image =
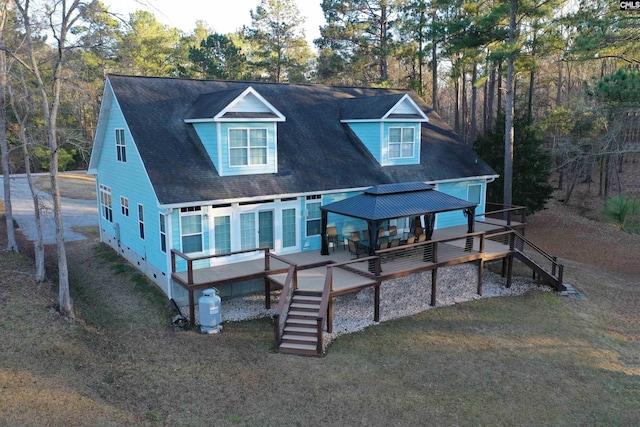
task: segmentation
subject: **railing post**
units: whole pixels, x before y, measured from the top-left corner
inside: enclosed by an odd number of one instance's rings
[[[269,248],[266,248],[265,251],[265,271],[269,271],[270,269],[270,261],[269,252]]]
[[[552,266],[552,275],[555,276],[556,274],[556,268],[557,256],[552,256],[552,261],[553,259]]]
[[[563,284],[563,270],[564,268],[562,264],[561,263],[558,267],[558,282],[556,290],[559,291],[563,288],[566,289],[566,288]]]
[[[176,255],[174,251],[172,249],[171,254],[171,263],[172,273],[175,273],[176,271]]]
[[[195,308],[194,293],[193,289],[188,289],[189,309],[189,314],[190,326],[193,327],[195,326]]]
[[[275,314],[273,315],[274,327],[274,332],[275,338],[276,346],[278,349],[281,343],[280,328],[280,323],[279,318],[280,320],[280,316],[279,314]]]
[[[192,259],[188,259],[187,261],[188,267],[188,283],[189,285],[193,285],[194,281],[193,276],[193,261]]]
[[[322,317],[319,317],[315,320],[317,320],[317,347],[316,349],[318,354],[322,354],[323,340],[322,321],[323,321]]]

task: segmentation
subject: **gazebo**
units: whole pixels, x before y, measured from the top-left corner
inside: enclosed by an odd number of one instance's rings
[[[474,232],[474,221],[476,204],[435,190],[433,186],[422,182],[409,182],[393,184],[383,184],[369,188],[359,195],[319,207],[321,211],[322,241],[321,255],[329,255],[329,247],[327,231],[328,219],[328,213],[332,213],[365,220],[367,225],[371,242],[369,246],[369,255],[374,255],[378,240],[378,229],[383,222],[387,220],[410,217],[424,217],[426,239],[431,239],[437,213],[462,210],[467,217],[469,234]]]

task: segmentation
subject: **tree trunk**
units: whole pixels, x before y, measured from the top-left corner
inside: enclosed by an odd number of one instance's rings
[[[435,39],[432,42],[432,48],[431,52],[432,56],[432,99],[433,107],[434,111],[438,112],[439,107],[438,102],[438,84],[437,80],[438,75],[437,72],[438,68],[437,63],[437,43]],[[435,8],[432,12],[432,26],[437,18],[437,16]]]
[[[18,252],[19,250],[16,238],[13,215],[12,214],[11,192],[9,156],[9,149],[6,131],[7,127],[6,116],[6,97],[7,77],[6,54],[4,50],[0,50],[0,147],[3,178],[3,183],[5,214],[7,241],[6,250],[12,252]],[[7,7],[7,2],[3,2],[0,8],[0,45],[4,45],[4,30],[6,21]]]
[[[497,95],[497,99],[496,108],[498,115],[503,111],[503,89],[502,66],[502,62],[498,63],[497,76],[497,89],[496,91]]]
[[[485,135],[492,131],[495,118],[494,109],[495,98],[496,82],[496,76],[497,72],[495,64],[492,64],[489,76],[489,83],[487,99],[487,111],[485,131]]]
[[[455,97],[454,116],[454,128],[456,133],[460,134],[460,128],[461,130],[460,123],[460,88],[459,77],[456,77],[454,84]]]
[[[64,3],[59,16],[51,16],[51,24],[57,35],[56,40],[56,55],[53,65],[53,70],[47,81],[51,81],[50,96],[47,90],[35,56],[29,12],[29,2],[22,3],[18,0],[14,1],[22,17],[31,69],[41,96],[44,117],[47,130],[47,141],[50,152],[50,174],[56,235],[57,256],[58,262],[59,310],[61,314],[70,318],[75,317],[70,291],[62,212],[61,201],[58,183],[58,163],[57,118],[60,106],[61,88],[61,77],[66,59],[65,52],[67,48],[66,43],[66,36],[75,23],[80,17],[80,0],[73,0],[72,4],[68,6]],[[54,24],[56,18],[60,19]]]
[[[472,148],[476,140],[477,124],[477,89],[476,85],[477,77],[477,63],[474,62],[472,72],[471,89],[472,87],[471,100],[471,116],[470,133],[469,144]]]
[[[556,107],[561,107],[562,105],[562,93],[563,75],[563,71],[564,63],[560,60],[557,82],[556,104]]]
[[[469,144],[468,135],[468,113],[467,92],[467,88],[466,73],[464,70],[461,75],[462,80],[461,97],[461,133],[463,140],[465,144]]]
[[[507,207],[512,205],[513,158],[514,140],[514,122],[515,60],[516,52],[510,52],[507,59],[507,78],[505,100],[505,137],[504,146],[505,150],[504,159],[504,204]],[[512,49],[514,48],[516,39],[516,13],[518,0],[511,0],[509,34],[509,42]]]

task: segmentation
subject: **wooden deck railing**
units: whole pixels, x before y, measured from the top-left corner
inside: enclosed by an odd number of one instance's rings
[[[262,247],[257,248],[219,254],[210,254],[193,257],[183,253],[175,249],[171,249],[171,259],[172,273],[177,273],[177,268],[176,257],[182,258],[187,264],[187,269],[188,285],[194,285],[193,274],[193,262],[209,259],[222,258],[240,254],[255,252],[264,252],[264,271],[270,271],[270,257],[279,258],[271,253],[269,247]]]
[[[494,207],[496,208],[482,213],[476,214],[476,217],[483,217],[502,220],[506,221],[507,225],[511,226],[513,222],[517,222],[524,224],[526,220],[526,207],[522,206],[506,206],[502,204],[487,202],[485,207]],[[477,222],[483,222],[482,220]]]
[[[287,302],[290,298],[295,288],[297,288],[297,265],[292,263],[289,267],[280,298],[275,314],[273,315],[275,340],[276,342],[276,347],[279,347],[282,341],[282,330],[280,322],[280,319],[285,308]]]

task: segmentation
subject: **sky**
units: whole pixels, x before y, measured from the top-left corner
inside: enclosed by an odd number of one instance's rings
[[[124,19],[128,19],[129,13],[142,9],[152,12],[157,20],[172,27],[176,27],[188,33],[193,31],[196,21],[203,20],[215,31],[222,34],[233,32],[244,25],[250,26],[251,22],[250,11],[260,4],[260,0],[103,0],[104,4],[108,6],[111,12],[122,14]],[[319,37],[319,26],[324,24],[324,17],[320,5],[322,0],[295,0],[302,15],[306,17],[305,28],[306,37],[313,48],[312,40]]]

